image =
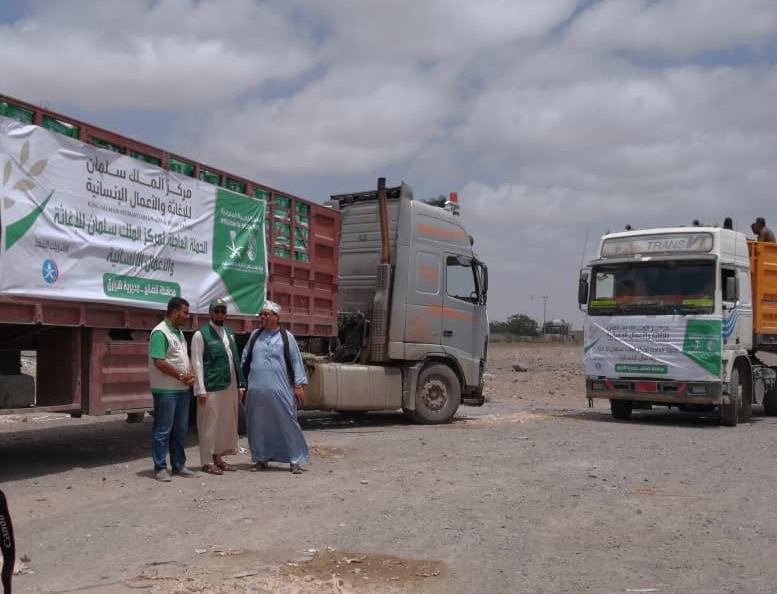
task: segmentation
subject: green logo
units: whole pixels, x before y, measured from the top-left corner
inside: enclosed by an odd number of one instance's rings
[[[714,375],[719,375],[721,371],[721,320],[687,320],[683,346],[683,353],[704,369]]]
[[[595,339],[590,343],[584,346],[584,354],[586,354],[597,345],[601,337],[598,337]]]
[[[266,248],[264,231],[265,201],[218,188],[214,215],[213,254],[213,269],[220,277],[241,314],[258,314],[265,299],[266,263]]]
[[[14,158],[6,162],[3,171],[2,187],[6,185],[11,179],[15,163],[17,169],[25,175],[15,183],[12,190],[29,193],[36,187],[35,178],[43,173],[47,165],[47,159],[42,159],[29,166],[30,150],[30,140],[24,142],[21,148],[18,160]],[[5,241],[6,252],[20,239],[24,236],[35,223],[46,207],[54,191],[53,189],[45,199],[24,217],[7,226]],[[8,208],[16,202],[8,196],[4,196],[1,208]]]

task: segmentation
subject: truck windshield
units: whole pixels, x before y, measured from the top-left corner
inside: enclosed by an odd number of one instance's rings
[[[658,261],[595,266],[592,273],[592,283],[588,315],[706,314],[712,313],[714,305],[715,277],[713,261]]]

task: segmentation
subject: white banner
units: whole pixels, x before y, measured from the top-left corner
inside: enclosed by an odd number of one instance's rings
[[[267,267],[264,230],[265,202],[168,171],[114,152],[94,147],[44,129],[0,117],[0,230],[0,295],[113,303],[161,310],[170,298],[179,295],[190,302],[192,313],[207,313],[209,301],[223,297],[230,305],[230,313],[257,314],[265,297]]]
[[[664,317],[632,316],[587,316],[585,326],[584,359],[586,375],[610,378],[641,377],[683,381],[719,381],[721,377],[721,317],[709,316],[668,316]]]

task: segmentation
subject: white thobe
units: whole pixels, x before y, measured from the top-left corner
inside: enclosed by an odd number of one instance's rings
[[[223,327],[210,323],[211,327],[223,341],[229,359],[230,377],[230,384],[225,390],[207,392],[204,383],[204,370],[203,363],[204,341],[199,329],[193,336],[191,346],[191,360],[195,375],[194,392],[195,398],[203,395],[207,397],[204,404],[198,400],[197,409],[197,424],[202,466],[213,463],[213,455],[227,455],[237,453],[238,443],[237,425],[239,404],[237,380],[229,337]]]

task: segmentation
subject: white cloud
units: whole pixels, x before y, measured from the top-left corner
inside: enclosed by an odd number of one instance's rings
[[[475,4],[456,0],[381,2],[348,2],[338,0],[317,5],[314,10],[334,34],[321,46],[321,61],[328,67],[323,77],[312,82],[290,98],[250,102],[236,111],[215,114],[194,141],[207,138],[209,143],[198,142],[208,159],[221,155],[248,174],[271,176],[289,174],[358,173],[416,158],[444,140],[446,124],[461,111],[462,76],[466,75],[473,53],[545,34],[570,14],[575,3],[571,0],[535,0],[519,3],[495,0]]]
[[[772,0],[705,0],[701,2],[690,0],[606,0],[597,3],[583,14],[572,26],[569,37],[572,44],[582,48],[609,50],[622,49],[654,52],[662,56],[687,56],[710,50],[728,50],[740,47],[759,48],[777,33],[777,8]]]
[[[3,58],[4,92],[41,102],[52,101],[76,104],[93,110],[130,107],[160,110],[206,106],[229,100],[271,79],[297,76],[316,62],[312,44],[304,31],[297,30],[279,2],[260,3],[247,0],[234,0],[226,4],[212,0],[166,0],[156,3],[116,0],[105,2],[73,0],[68,2],[41,2],[24,20],[13,25],[0,26],[0,45]]]
[[[425,144],[437,138],[441,132],[441,122],[451,105],[441,89],[415,71],[382,72],[339,70],[310,85],[293,97],[266,102],[251,102],[239,110],[217,115],[200,133],[199,138],[209,140],[201,145],[210,158],[219,158],[257,175],[343,173],[360,172],[411,157]]]
[[[466,58],[478,51],[529,38],[541,37],[571,14],[575,4],[575,0],[482,0],[475,2],[464,0],[397,0],[390,2],[371,0],[356,2],[349,0],[333,0],[318,5],[315,10],[332,25],[335,35],[328,48],[332,56],[347,60],[361,60],[366,56],[375,57],[382,62],[412,60],[436,60],[450,58]]]
[[[375,172],[389,172],[391,184],[404,177],[421,197],[461,188],[462,216],[476,237],[476,248],[492,265],[491,317],[500,318],[519,310],[541,315],[541,305],[529,296],[547,294],[550,317],[575,317],[575,280],[587,231],[591,249],[600,233],[623,227],[687,223],[694,218],[716,223],[730,214],[744,231],[757,214],[777,222],[775,204],[777,137],[777,72],[773,48],[777,33],[777,4],[772,0],[606,0],[592,4],[565,27],[576,5],[575,0],[490,0],[475,3],[463,0],[286,2],[163,0],[156,2],[39,2],[22,23],[0,27],[6,93],[99,109],[128,106],[169,112],[177,134],[162,144],[227,169],[279,186],[295,194],[319,196],[371,187]],[[255,93],[258,84],[282,80],[274,95]],[[760,57],[749,62],[743,47]]]

